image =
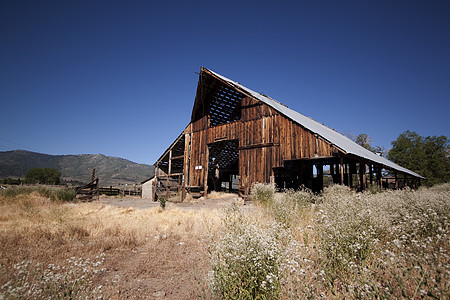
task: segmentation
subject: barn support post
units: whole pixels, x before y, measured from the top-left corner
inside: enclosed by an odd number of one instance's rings
[[[376,174],[377,184],[380,189],[382,189],[382,182],[381,171],[381,167],[379,164],[376,168]]]
[[[183,166],[184,164],[183,173],[182,188],[181,197],[181,201],[183,201],[186,199],[187,189],[186,191],[188,184],[189,186],[189,170],[190,150],[190,129],[191,125],[190,124],[188,128],[189,133],[185,133],[185,142],[184,157]]]
[[[373,165],[371,164],[369,164],[369,171],[370,181],[370,185],[374,184],[373,183]]]
[[[340,159],[340,184],[343,185],[344,185],[344,161],[342,157]]]
[[[316,166],[317,170],[317,177],[318,181],[317,183],[318,191],[322,191],[323,189],[323,163],[320,161],[319,161]]]
[[[303,169],[303,163],[300,161],[298,161],[298,179],[299,185],[300,187],[303,183],[303,174],[304,170]]]
[[[168,173],[166,179],[166,200],[170,199],[169,198],[169,178],[171,174],[172,162],[172,150],[170,150],[169,153],[169,157],[168,164],[169,162],[168,169]]]
[[[333,183],[334,183],[335,174],[334,169],[334,164],[332,163],[330,163],[330,173]]]
[[[168,173],[169,177],[171,175],[172,163],[172,150],[170,150],[169,153],[169,159],[168,164],[169,162],[168,167]]]
[[[348,163],[347,162],[344,166],[344,172],[346,175],[344,178],[345,181],[346,179],[346,185],[350,187],[351,173],[350,168],[350,164]]]
[[[206,164],[203,168],[204,168],[204,199],[208,198],[207,197],[208,185],[208,179],[209,161],[209,148],[210,147],[206,146],[205,160]]]
[[[353,174],[357,173],[356,172],[356,163],[351,161],[350,163],[349,161],[349,170],[350,174],[349,181],[349,187],[352,188],[353,188]]]
[[[361,161],[359,164],[359,176],[360,186],[360,190],[363,191],[366,189],[366,183],[367,185],[366,178],[366,167],[365,163]]]
[[[158,176],[159,166],[159,162],[157,162],[155,170],[155,187],[152,191],[152,201],[156,201],[157,199],[156,195],[158,183]]]
[[[394,172],[395,178],[395,189],[398,189],[399,187],[398,181],[398,177],[397,172]]]

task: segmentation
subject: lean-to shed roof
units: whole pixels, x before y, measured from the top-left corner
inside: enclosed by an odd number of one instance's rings
[[[332,144],[344,151],[345,153],[354,155],[364,159],[369,160],[382,165],[387,168],[395,170],[420,178],[425,179],[424,177],[414,172],[400,166],[389,160],[370,151],[359,145],[340,133],[314,120],[291,109],[285,106],[279,102],[245,87],[244,86],[225,77],[205,68],[201,69],[229,85],[240,91],[241,93],[259,100],[273,108],[293,121],[315,133]]]

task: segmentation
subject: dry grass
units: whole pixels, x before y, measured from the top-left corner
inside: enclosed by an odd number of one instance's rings
[[[108,295],[119,295],[134,298],[143,297],[131,284],[136,284],[128,279],[126,283],[122,282],[119,287],[111,283],[119,277],[126,278],[133,272],[143,274],[150,272],[155,280],[159,278],[157,268],[166,268],[173,260],[178,262],[172,265],[172,272],[185,268],[190,269],[185,280],[191,281],[184,286],[192,286],[192,265],[192,261],[180,262],[178,256],[183,255],[188,258],[193,255],[198,259],[203,256],[202,237],[204,232],[212,230],[218,219],[217,211],[213,210],[202,211],[171,209],[163,210],[158,207],[142,210],[109,206],[99,202],[87,203],[56,203],[37,194],[0,198],[0,266],[0,287],[7,283],[14,272],[14,266],[28,260],[46,266],[51,264],[61,266],[67,265],[67,259],[73,257],[85,259],[94,258],[105,253],[106,257],[105,262],[106,270],[93,281],[110,288]],[[190,291],[180,291],[180,296],[195,292],[193,287]],[[192,247],[193,253],[186,253],[186,246]],[[164,278],[161,278],[160,289],[164,289]],[[134,280],[139,280],[137,273]],[[202,274],[203,270],[195,270]],[[159,273],[167,275],[163,271]],[[199,264],[200,269],[204,266]]]
[[[42,298],[42,275],[35,264],[40,264],[45,272],[46,284],[52,287],[50,296],[64,298],[67,291],[75,293],[71,298],[99,295],[105,298],[147,298],[162,295],[167,299],[190,299],[198,297],[233,296],[244,300],[248,292],[256,298],[279,298],[283,299],[310,298],[449,298],[450,254],[449,242],[450,183],[432,188],[416,191],[385,191],[381,193],[355,193],[346,187],[336,186],[328,188],[319,197],[305,191],[273,194],[263,203],[253,206],[235,205],[240,201],[232,195],[215,193],[195,204],[171,205],[165,210],[157,207],[142,210],[116,207],[97,202],[91,203],[67,203],[55,202],[36,194],[0,198],[0,297],[13,298]],[[25,288],[32,282],[41,294],[25,294]],[[60,284],[59,274],[75,274]],[[83,277],[83,289],[73,289],[74,284]],[[21,289],[12,290],[12,278]],[[229,209],[218,210],[220,202]]]

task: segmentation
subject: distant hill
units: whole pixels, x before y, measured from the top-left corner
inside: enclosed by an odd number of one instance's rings
[[[103,186],[138,183],[154,175],[154,165],[138,164],[125,159],[97,154],[67,155],[51,155],[32,152],[21,150],[0,152],[0,178],[11,178],[24,177],[29,169],[34,168],[54,168],[60,170],[62,174],[61,179],[67,181],[73,181],[83,183],[89,183],[92,169],[96,168],[96,175],[99,179],[99,184]]]

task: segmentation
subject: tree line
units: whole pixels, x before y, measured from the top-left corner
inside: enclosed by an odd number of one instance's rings
[[[372,146],[372,138],[366,134],[362,134],[355,136],[352,134],[348,134],[348,137],[363,147],[371,151],[384,156],[388,159],[399,165],[427,178],[424,184],[429,186],[450,181],[450,152],[449,141],[446,136],[428,136],[424,137],[414,132],[407,130],[399,135],[395,141],[391,142],[392,148],[388,151],[381,147],[377,146]]]

